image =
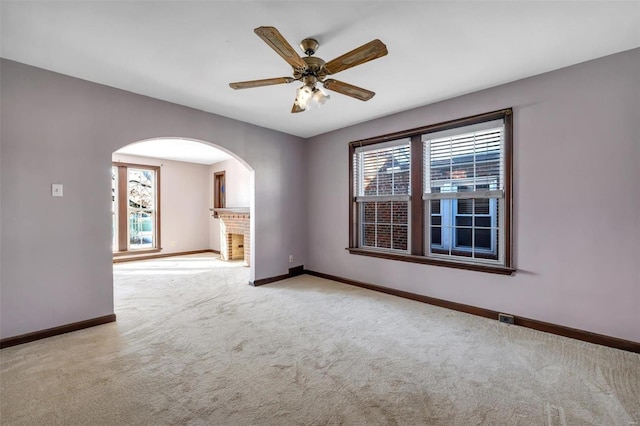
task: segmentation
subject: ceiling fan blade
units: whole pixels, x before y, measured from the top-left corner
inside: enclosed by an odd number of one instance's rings
[[[329,74],[333,74],[384,56],[388,53],[386,45],[379,40],[376,39],[326,63],[325,68]]]
[[[324,89],[325,88],[363,101],[367,101],[372,98],[376,93],[353,85],[336,80],[332,79],[328,79],[323,82]]]
[[[296,80],[292,77],[281,77],[279,78],[274,78],[257,80],[238,82],[229,83],[229,86],[235,90],[259,87],[273,85],[290,83]]]
[[[294,102],[293,107],[292,105],[291,113],[298,113],[303,112],[306,110],[301,108]]]
[[[306,69],[307,65],[306,64],[293,48],[279,32],[275,27],[265,26],[254,29],[254,32],[277,53],[294,68]]]

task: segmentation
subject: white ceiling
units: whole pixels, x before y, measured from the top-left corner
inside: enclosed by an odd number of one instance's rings
[[[197,2],[153,1],[1,1],[1,57],[191,107],[306,138],[343,127],[640,46],[640,1],[523,1],[501,2],[479,1],[348,1],[203,1]],[[363,102],[335,93],[323,108],[291,115],[290,111],[298,83],[235,91],[228,87],[228,82],[289,76],[292,68],[252,31],[259,26],[276,26],[295,49],[303,38],[313,36],[321,43],[317,55],[327,61],[378,37],[388,46],[389,55],[338,74],[334,78],[377,92],[373,100]]]
[[[234,158],[230,155],[223,151],[203,143],[184,139],[164,138],[137,142],[126,146],[116,151],[116,153],[149,157],[208,165]]]

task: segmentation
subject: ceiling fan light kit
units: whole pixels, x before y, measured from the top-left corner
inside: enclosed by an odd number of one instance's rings
[[[381,57],[388,53],[387,48],[380,40],[376,39],[328,62],[314,56],[319,46],[318,40],[307,38],[300,43],[300,47],[307,56],[301,58],[275,27],[258,27],[253,31],[286,61],[292,66],[293,77],[282,77],[229,83],[230,87],[236,90],[280,84],[286,84],[296,81],[301,81],[304,85],[297,89],[291,113],[303,112],[311,107],[324,105],[331,97],[316,85],[320,83],[326,89],[363,101],[371,99],[376,93],[365,89],[333,79],[326,79],[327,76],[356,66]]]
[[[297,107],[303,110],[309,109],[313,106],[318,107],[324,105],[330,96],[323,92],[320,88],[307,85],[305,85],[297,89],[296,96],[294,103]]]

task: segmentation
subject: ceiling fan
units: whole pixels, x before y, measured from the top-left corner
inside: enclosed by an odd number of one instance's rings
[[[371,99],[376,93],[341,81],[325,77],[387,55],[387,47],[378,39],[373,40],[345,54],[327,62],[318,57],[313,56],[319,46],[318,40],[307,38],[300,43],[300,47],[307,56],[301,58],[275,27],[264,26],[255,28],[254,32],[277,53],[293,67],[293,77],[282,77],[229,83],[229,86],[234,89],[243,89],[301,81],[304,85],[297,90],[295,100],[291,112],[296,113],[304,111],[314,104],[323,105],[330,97],[315,85],[320,82],[324,88],[339,93],[364,101]]]

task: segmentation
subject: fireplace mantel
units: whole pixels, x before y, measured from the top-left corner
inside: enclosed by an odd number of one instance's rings
[[[218,213],[218,215],[223,214],[241,214],[249,216],[250,212],[250,208],[248,207],[232,207],[228,208],[210,208],[209,210],[213,212]]]

